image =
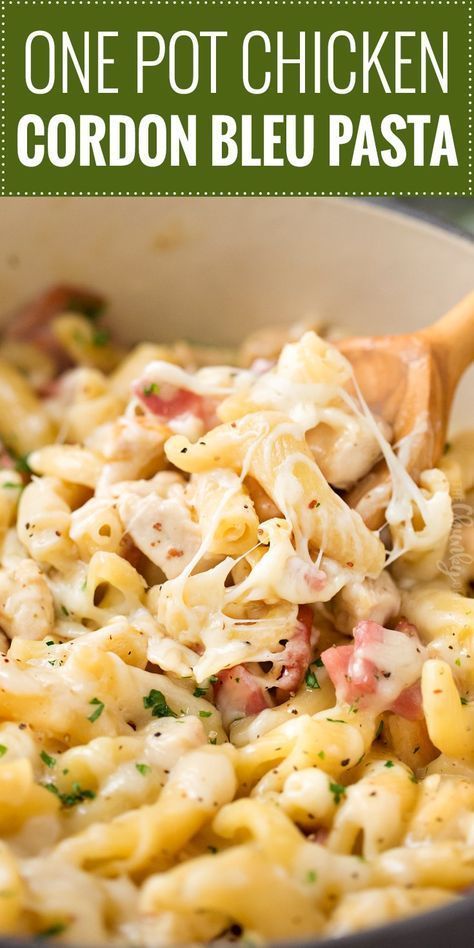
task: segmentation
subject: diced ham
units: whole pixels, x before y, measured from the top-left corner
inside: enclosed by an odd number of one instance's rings
[[[264,709],[272,706],[273,702],[265,686],[241,664],[229,669],[222,670],[218,676],[218,681],[215,687],[215,696],[216,704],[222,715],[224,725],[229,726],[233,721],[245,716],[257,714]]]
[[[322,652],[321,657],[329,676],[335,687],[339,699],[351,703],[364,695],[372,694],[376,688],[376,683],[373,673],[374,669],[372,665],[362,667],[359,661],[357,680],[353,677],[351,664],[354,657],[355,645],[344,645],[337,647],[333,646]]]
[[[296,631],[286,644],[283,651],[274,657],[274,665],[281,665],[281,673],[276,683],[279,690],[286,692],[295,692],[301,683],[312,657],[311,636],[313,615],[311,607],[307,605],[301,605],[298,610]]]
[[[46,399],[55,398],[60,391],[59,378],[54,378],[36,387],[36,391],[39,397]]]
[[[422,695],[420,682],[418,681],[402,691],[400,695],[392,704],[389,710],[411,721],[419,720],[423,719]]]
[[[405,617],[401,617],[396,626],[396,630],[404,633],[412,637],[414,636],[418,637],[418,631],[415,625],[409,622]]]
[[[277,687],[280,700],[286,698],[288,692],[295,692],[301,683],[312,657],[311,639],[313,614],[310,606],[304,605],[299,607],[295,632],[285,645],[282,651],[274,655],[272,672],[269,673],[267,686],[243,665],[221,671],[218,676],[218,682],[215,687],[216,704],[223,716],[223,721],[226,726],[239,717],[256,714],[268,707],[274,706],[268,688]]]
[[[338,700],[350,703],[358,702],[360,707],[371,707],[378,712],[392,710],[403,716],[415,719],[421,715],[421,699],[419,685],[424,650],[412,628],[406,631],[386,629],[374,621],[361,621],[354,629],[354,644],[329,648],[322,653],[321,657],[335,687]]]
[[[10,469],[14,468],[15,464],[13,457],[11,455],[1,440],[0,441],[0,469]]]
[[[419,680],[403,691],[393,704],[390,710],[409,720],[415,721],[423,718],[422,698],[421,685]],[[409,622],[405,617],[401,617],[396,626],[396,630],[404,633],[409,636],[418,638],[418,630],[414,624]]]
[[[306,841],[316,843],[323,847],[326,843],[329,835],[329,831],[326,827],[320,826],[313,832],[306,836]]]
[[[104,301],[102,297],[85,289],[65,284],[58,284],[38,295],[13,315],[6,327],[5,334],[8,338],[32,341],[40,330],[44,328],[51,319],[60,312],[71,311],[82,313],[91,317],[96,315],[104,305]]]
[[[93,317],[102,309],[104,302],[102,297],[85,289],[65,284],[58,284],[41,293],[11,316],[4,331],[4,339],[19,340],[35,344],[53,358],[59,372],[70,364],[61,346],[54,337],[50,329],[50,322],[58,314],[65,311],[74,311]]]
[[[150,385],[145,387],[140,383],[134,384],[134,393],[150,411],[164,421],[171,419],[179,415],[189,412],[195,413],[196,409],[200,407],[200,397],[184,389],[173,389],[167,398],[164,397],[158,393],[158,386]],[[172,387],[166,386],[169,390]]]
[[[215,399],[198,394],[183,388],[177,388],[169,384],[158,385],[137,381],[133,387],[134,393],[150,412],[166,423],[184,415],[192,415],[203,422],[207,430],[217,424],[218,420],[215,413],[217,403]]]

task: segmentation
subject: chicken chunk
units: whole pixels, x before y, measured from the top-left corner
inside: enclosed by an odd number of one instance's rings
[[[24,639],[40,640],[51,634],[54,628],[54,604],[52,594],[39,567],[33,560],[23,559],[13,570],[0,573],[0,625],[10,640],[19,634]]]
[[[382,625],[386,625],[388,621],[399,613],[401,599],[399,591],[388,572],[384,571],[375,579],[365,579],[361,582],[349,583],[337,593],[331,603],[331,607],[337,629],[344,634],[350,635],[354,627],[362,620],[372,620]]]

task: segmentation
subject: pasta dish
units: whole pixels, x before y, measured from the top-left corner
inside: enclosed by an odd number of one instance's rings
[[[457,434],[447,445],[438,465],[413,480],[405,467],[406,443],[395,443],[388,423],[368,409],[334,331],[312,324],[258,331],[234,350],[143,342],[126,352],[103,325],[99,297],[67,287],[56,287],[24,308],[3,332],[0,354],[0,931],[19,936],[39,936],[78,945],[109,943],[149,946],[236,942],[248,947],[273,940],[334,937],[454,901],[474,884],[474,522],[474,431]],[[372,530],[348,500],[349,493],[382,457],[391,475],[382,528]]]

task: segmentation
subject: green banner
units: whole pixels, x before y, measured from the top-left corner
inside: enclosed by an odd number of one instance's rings
[[[472,195],[472,0],[1,0],[1,195],[396,195]]]

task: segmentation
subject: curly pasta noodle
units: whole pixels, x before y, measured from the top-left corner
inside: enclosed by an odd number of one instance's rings
[[[474,624],[468,569],[456,591],[436,563],[446,561],[456,484],[466,504],[474,488],[472,433],[454,440],[439,469],[423,473],[417,486],[402,469],[385,424],[361,411],[350,393],[351,367],[330,343],[310,330],[264,331],[231,353],[178,344],[166,347],[144,342],[127,354],[83,314],[54,311],[41,353],[32,336],[1,344],[0,386],[0,933],[55,938],[71,944],[164,945],[337,936],[445,904],[474,883]],[[409,499],[392,515],[381,539],[346,502],[345,491],[371,470],[384,443]]]

